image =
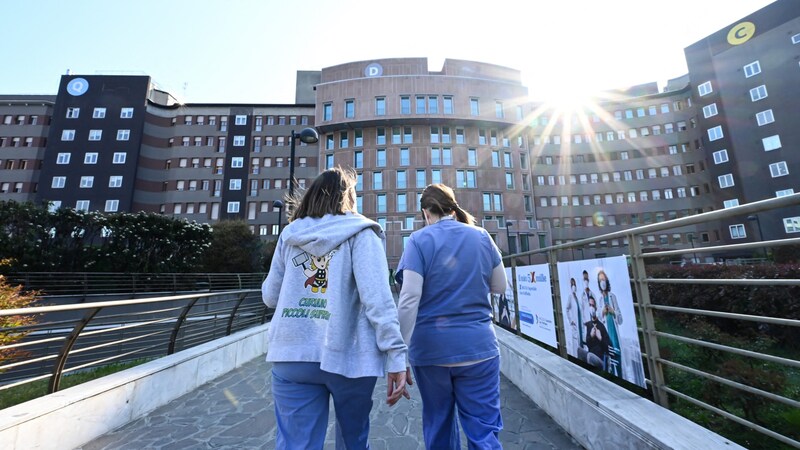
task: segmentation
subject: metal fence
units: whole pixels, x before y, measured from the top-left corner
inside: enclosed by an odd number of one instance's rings
[[[85,301],[96,296],[106,297],[110,294],[120,294],[130,298],[201,291],[222,291],[252,289],[258,289],[265,277],[266,273],[175,273],[155,274],[133,273],[59,272],[19,272],[6,275],[7,281],[13,285],[22,285],[25,290],[36,290],[45,298],[51,301],[57,301],[59,296],[72,300],[77,297]]]
[[[271,311],[262,303],[260,289],[246,289],[207,293],[195,293],[183,295],[24,308],[0,311],[0,317],[35,316],[35,324],[11,328],[0,328],[0,334],[14,333],[21,338],[15,342],[0,346],[0,353],[12,357],[0,362],[0,395],[5,389],[48,378],[48,393],[58,391],[63,375],[113,363],[160,357],[228,335],[236,331],[263,323],[271,317]]]
[[[800,216],[796,207],[800,202],[800,194],[787,196],[648,225],[512,255],[503,258],[507,267],[511,266],[513,277],[515,322],[511,330],[520,335],[519,293],[516,281],[517,265],[535,261],[548,264],[552,285],[554,313],[559,354],[581,365],[577,359],[568,357],[557,266],[558,261],[568,261],[575,250],[613,239],[627,240],[629,253],[628,266],[648,390],[645,394],[662,407],[685,410],[687,404],[704,412],[691,418],[713,414],[772,438],[782,443],[739,442],[747,447],[774,448],[776,444],[800,449],[800,351],[795,344],[782,349],[758,344],[768,340],[766,332],[781,328],[791,338],[800,338],[800,300],[792,300],[794,307],[785,307],[788,312],[784,317],[770,316],[767,311],[745,314],[734,312],[724,304],[724,295],[689,300],[708,306],[703,308],[670,305],[660,297],[657,302],[651,292],[672,285],[688,291],[690,286],[713,287],[717,290],[746,290],[749,297],[768,295],[766,303],[800,298],[800,278],[751,279],[746,276],[707,279],[697,278],[658,278],[651,275],[664,267],[663,261],[688,255],[697,261],[697,254],[720,254],[747,251],[765,255],[764,249],[800,244],[800,238],[785,239],[730,245],[714,245],[689,249],[649,252],[643,252],[643,236],[655,232],[777,209],[790,211],[789,215]],[[739,345],[724,340],[710,332],[712,321],[729,321],[752,324],[752,345]],[[686,379],[702,384],[705,393],[693,396],[680,390]],[[701,356],[688,363],[675,352],[676,347]],[[787,412],[769,419],[759,416],[759,412],[770,409]],[[686,327],[669,325],[697,322],[699,334]],[[722,370],[713,370],[705,358],[717,360]],[[771,383],[758,377],[773,377],[781,382]],[[765,263],[763,257],[747,262]],[[634,386],[620,381],[622,385],[637,391]],[[688,319],[676,322],[676,316]],[[724,265],[720,270],[732,268]]]

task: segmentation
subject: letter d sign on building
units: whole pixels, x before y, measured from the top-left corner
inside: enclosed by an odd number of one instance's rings
[[[377,77],[382,75],[383,71],[382,67],[380,64],[376,63],[370,63],[365,69],[364,73],[366,77]]]

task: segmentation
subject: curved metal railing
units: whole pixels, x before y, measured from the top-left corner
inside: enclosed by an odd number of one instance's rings
[[[0,391],[42,379],[48,379],[48,393],[58,391],[63,375],[115,362],[123,362],[146,358],[157,358],[225,336],[242,329],[265,323],[271,314],[261,300],[260,289],[245,289],[220,292],[208,292],[169,296],[0,310],[0,316],[34,316],[36,324],[6,329],[0,329],[0,333],[14,333],[24,336],[16,342],[0,346],[0,351],[16,352],[16,356],[0,362]]]

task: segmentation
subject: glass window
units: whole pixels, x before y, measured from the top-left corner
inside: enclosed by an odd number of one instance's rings
[[[126,152],[116,152],[113,154],[113,158],[112,163],[115,164],[124,164],[126,161],[126,156],[127,156]]]
[[[429,96],[428,99],[428,113],[433,114],[438,114],[438,97],[436,96]]]
[[[348,100],[345,100],[345,118],[354,118],[355,116],[355,106],[353,98]]]
[[[379,171],[373,173],[373,189],[376,190],[382,190],[383,188],[383,173]]]
[[[718,180],[720,188],[728,188],[734,186],[734,182],[732,174],[726,174],[718,177]]]
[[[324,121],[328,121],[332,120],[332,104],[330,103],[327,103],[323,104],[323,119]]]
[[[729,208],[734,207],[739,205],[739,203],[738,199],[732,199],[728,200],[725,200],[723,203],[723,207],[725,208]]]
[[[354,146],[357,147],[363,147],[363,132],[361,129],[357,129],[355,130],[354,131]]]
[[[355,151],[357,152],[354,152],[354,160],[353,164],[354,168],[358,169],[363,168],[363,152],[359,151]]]
[[[116,140],[119,141],[128,141],[130,137],[130,130],[124,129],[120,129],[122,130],[118,130]]]
[[[65,164],[69,164],[71,155],[71,153],[58,153],[57,157],[56,164],[61,165]]]
[[[495,104],[495,108],[496,118],[504,118],[504,116],[503,103],[498,101]]]
[[[407,172],[404,170],[398,170],[396,174],[396,188],[399,189],[406,189],[407,187]]]
[[[756,117],[758,125],[761,126],[774,122],[774,117],[772,109],[767,109],[769,110],[762,111],[756,114]]]
[[[712,86],[710,81],[706,81],[698,86],[698,93],[701,97],[709,94],[713,92]]]
[[[379,167],[385,167],[386,165],[386,150],[384,149],[377,149],[376,152],[376,166]]]
[[[723,138],[724,136],[721,126],[717,126],[707,130],[709,140],[711,141],[715,141]]]
[[[423,188],[427,186],[426,177],[426,173],[424,169],[421,169],[416,171],[416,187],[419,188]]]
[[[781,148],[781,143],[779,135],[774,135],[762,139],[762,143],[765,151],[770,151],[775,150]]]
[[[447,115],[454,114],[453,103],[453,97],[451,96],[444,96],[443,99],[443,113]]]
[[[474,148],[469,148],[468,151],[468,165],[471,166],[477,166],[477,150]]]
[[[714,116],[718,114],[716,103],[713,103],[704,107],[703,108],[703,114],[705,118],[708,118]]]
[[[753,102],[758,101],[768,96],[767,90],[765,85],[762,85],[755,88],[750,89],[750,97]]]
[[[794,189],[790,188],[791,189],[787,189],[776,191],[776,197],[781,197],[790,195],[794,194]]]
[[[93,111],[93,115],[92,117],[97,119],[100,118],[105,118],[106,114],[106,108],[102,107],[95,107]]]
[[[471,98],[470,101],[470,112],[472,116],[476,116],[480,115],[479,104],[479,99],[477,98]]]
[[[84,164],[96,164],[98,159],[98,153],[95,152],[85,153]]]
[[[403,166],[408,166],[410,163],[410,153],[408,148],[401,148],[400,151],[400,165]]]
[[[759,61],[753,61],[755,62],[745,65],[743,68],[745,75],[746,78],[749,78],[761,72],[760,64]]]
[[[746,238],[746,234],[744,225],[742,224],[738,224],[734,225],[730,225],[729,227],[730,233],[732,239],[739,239]]]
[[[411,113],[411,109],[410,98],[409,96],[401,96],[401,114],[409,114]]]
[[[74,107],[68,107],[66,113],[66,118],[78,118],[80,113],[80,108]],[[10,122],[10,117],[12,116],[7,116],[8,118],[9,124]]]
[[[376,197],[376,212],[380,213],[384,213],[387,211],[386,198],[386,194],[378,194]]]
[[[235,122],[234,120],[235,125],[246,125],[247,123],[247,115],[236,115],[235,118]]]
[[[786,161],[783,161],[775,163],[769,165],[770,173],[773,178],[789,175],[788,167]]]
[[[385,128],[380,127],[376,129],[376,144],[379,145],[386,145],[386,133]]]

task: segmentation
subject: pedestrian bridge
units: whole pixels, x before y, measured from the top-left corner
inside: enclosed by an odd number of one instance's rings
[[[22,449],[201,448],[273,448],[275,425],[268,379],[268,365],[262,360],[268,345],[266,337],[267,323],[74,387],[0,411],[0,449]],[[621,449],[664,448],[687,449],[710,448],[743,448],[716,434],[594,374],[503,329],[497,328],[503,372],[502,397],[505,428],[501,435],[505,448],[576,448]],[[370,439],[374,449],[423,449],[419,399],[415,398],[390,408],[380,401],[383,392],[379,383],[376,390]]]

